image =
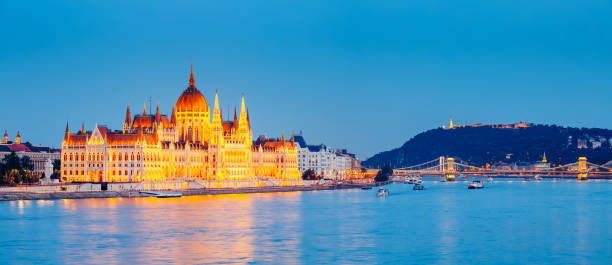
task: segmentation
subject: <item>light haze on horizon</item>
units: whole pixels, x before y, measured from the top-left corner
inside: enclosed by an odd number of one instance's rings
[[[226,120],[244,91],[255,136],[262,134],[272,137],[302,131],[308,144],[324,143],[334,148],[346,148],[363,160],[376,153],[398,147],[417,133],[447,124],[450,116],[457,124],[529,122],[577,127],[611,128],[612,68],[612,1],[491,1],[479,0],[457,1],[221,1],[80,1],[65,1],[5,1],[0,4],[0,93],[0,131],[7,129],[12,140],[19,128],[23,141],[59,147],[67,120],[73,132],[79,130],[83,121],[90,131],[96,122],[120,130],[128,99],[133,114],[141,112],[144,101],[160,102],[161,113],[169,115],[173,105],[187,85],[190,62],[194,64],[196,85],[205,96],[211,109],[216,88]]]

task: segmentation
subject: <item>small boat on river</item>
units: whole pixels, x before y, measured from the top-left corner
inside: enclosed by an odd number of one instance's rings
[[[159,193],[159,194],[155,196],[158,198],[177,198],[182,197],[182,194],[180,193]]]
[[[482,181],[478,180],[474,180],[473,182],[468,185],[468,189],[480,189],[484,188],[484,185]]]
[[[416,184],[413,186],[413,190],[423,190],[426,188],[421,184]]]
[[[534,180],[539,181],[543,180],[541,176],[539,175],[535,175],[534,178]]]
[[[385,197],[389,195],[388,189],[387,191],[385,188],[380,188],[376,194],[377,197]]]
[[[363,190],[370,190],[373,188],[370,186],[364,186],[360,188]]]
[[[411,184],[419,184],[423,182],[421,177],[417,176],[413,176],[409,178],[406,181],[406,183]]]
[[[158,198],[175,198],[182,197],[182,194],[180,193],[175,193],[171,192],[167,193],[151,191],[140,191],[140,193],[154,196]]]

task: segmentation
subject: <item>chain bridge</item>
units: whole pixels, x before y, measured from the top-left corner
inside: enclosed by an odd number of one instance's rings
[[[445,177],[447,181],[453,181],[457,176],[504,177],[522,177],[537,176],[551,178],[576,178],[579,180],[586,180],[589,178],[612,178],[612,168],[588,162],[586,157],[579,157],[578,161],[564,165],[548,168],[537,168],[526,170],[508,170],[491,168],[474,166],[457,158],[443,156],[420,164],[399,168],[393,169],[393,175],[397,177],[416,176],[422,176]]]

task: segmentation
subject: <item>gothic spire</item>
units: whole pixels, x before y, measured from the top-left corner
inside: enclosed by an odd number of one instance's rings
[[[172,108],[171,121],[169,121],[173,124],[177,124],[176,123],[175,109],[174,105]]]
[[[284,131],[283,129],[282,136],[282,143],[285,143],[285,136]]]
[[[214,106],[214,110],[218,110],[219,109],[218,96],[218,91],[215,91],[215,99]]]
[[[213,127],[216,126],[221,127],[222,125],[222,116],[219,104],[218,97],[218,93],[216,90],[215,95],[215,99],[214,106],[212,123]]]
[[[147,113],[146,108],[146,100],[144,101],[143,114],[141,115],[146,115],[146,111]]]
[[[81,133],[84,134],[85,134],[85,128],[84,123],[83,121],[82,126]]]
[[[239,120],[239,124],[242,126],[246,126],[247,129],[248,127],[248,121],[246,111],[244,96],[244,92],[242,95],[241,104],[241,108]]]
[[[66,127],[64,140],[69,140],[70,136],[69,124],[67,121]]]
[[[193,71],[193,65],[191,65],[191,70],[189,82],[189,88],[195,88],[195,81]]]
[[[236,108],[235,106],[234,112],[233,125],[234,127],[238,127],[238,120],[237,115]]]
[[[161,117],[159,109],[159,100],[157,100],[156,110],[155,117],[155,121],[157,122],[161,122]]]
[[[130,107],[129,100],[128,100],[126,113],[125,122],[124,122],[127,126],[131,126],[131,118]]]

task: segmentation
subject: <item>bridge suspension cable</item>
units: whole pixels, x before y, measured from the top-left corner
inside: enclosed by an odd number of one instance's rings
[[[434,166],[426,167],[428,168],[439,167],[439,159],[435,159],[433,160],[432,160],[415,165],[401,168],[397,168],[396,170],[412,170],[415,168],[416,168],[432,163],[436,162],[436,165]]]

